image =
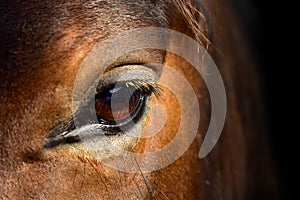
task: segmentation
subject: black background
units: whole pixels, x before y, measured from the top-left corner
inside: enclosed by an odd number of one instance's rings
[[[294,94],[300,90],[292,89],[295,73],[297,64],[291,63],[293,50],[289,47],[295,45],[294,37],[289,33],[294,31],[294,25],[290,25],[292,18],[287,17],[289,12],[293,11],[289,8],[288,10],[284,3],[278,5],[274,0],[273,2],[254,0],[235,0],[236,8],[240,16],[243,21],[248,34],[248,38],[257,59],[263,78],[264,85],[263,89],[265,97],[266,107],[271,144],[275,162],[274,168],[278,169],[280,185],[283,192],[283,199],[299,199],[297,184],[298,172],[300,169],[296,165],[300,157],[297,150],[297,135],[300,131],[296,128],[297,124],[297,115],[295,103],[296,99]]]

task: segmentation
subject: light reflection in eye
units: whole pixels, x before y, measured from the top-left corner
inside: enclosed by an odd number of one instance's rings
[[[108,91],[112,94],[117,92],[122,89],[122,87],[118,87],[116,88],[111,89]]]

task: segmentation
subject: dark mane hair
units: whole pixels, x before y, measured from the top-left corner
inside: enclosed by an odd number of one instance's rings
[[[201,1],[195,0],[172,0],[176,6],[179,11],[181,12],[184,17],[187,24],[194,34],[196,39],[202,44],[207,47],[211,42],[212,36],[212,32],[210,24],[209,16],[208,12],[205,8],[205,5],[200,2]]]

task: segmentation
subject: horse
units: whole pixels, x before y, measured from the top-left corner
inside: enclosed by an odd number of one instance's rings
[[[1,157],[0,169],[1,181],[0,194],[2,199],[212,199],[278,199],[276,177],[273,169],[265,124],[264,109],[261,91],[261,78],[253,55],[249,49],[242,24],[234,8],[234,2],[217,0],[208,1],[192,0],[147,0],[143,1],[125,0],[60,1],[45,0],[1,1],[0,7],[1,17],[0,97],[1,113],[0,145]],[[122,57],[107,70],[102,72],[105,80],[128,71],[134,72],[140,70],[151,75],[163,73],[155,68],[151,71],[146,68],[147,63],[159,63],[167,65],[185,77],[194,89],[199,102],[200,114],[199,128],[193,142],[180,158],[163,168],[147,172],[141,170],[134,173],[125,172],[105,165],[99,157],[111,157],[98,150],[98,157],[77,137],[61,140],[52,139],[69,129],[75,129],[72,96],[78,73],[83,62],[91,62],[103,59],[102,53],[87,61],[86,57],[107,39],[128,30],[146,27],[156,27],[174,30],[192,38],[207,51],[217,65],[226,87],[227,108],[226,121],[218,143],[205,158],[199,159],[198,154],[207,130],[211,115],[209,93],[205,82],[188,61],[173,53],[154,49],[138,50]],[[141,122],[132,125],[142,127],[160,121],[153,116],[150,123],[146,115],[156,101],[164,107],[168,118],[159,134],[145,139],[122,141],[125,137],[116,135],[109,129],[109,140],[129,151],[140,152],[154,151],[168,144],[174,137],[181,120],[182,108],[189,108],[188,101],[180,105],[174,94],[165,88],[156,88],[150,85],[138,85],[134,83],[126,89],[131,91],[129,111],[120,110],[119,120],[123,120],[145,104]],[[95,100],[97,117],[109,121],[113,119],[107,98],[110,93],[119,93],[124,89],[120,88],[101,91]],[[92,78],[93,72],[85,71],[83,80]],[[142,97],[157,92],[158,98]],[[109,49],[109,55],[117,54],[118,49]],[[151,165],[155,166],[160,164],[159,160],[151,160]],[[189,115],[187,120],[193,121],[196,115]],[[146,43],[148,38],[142,38],[140,43]],[[183,86],[177,85],[181,91],[186,90]],[[126,168],[134,167],[125,163]],[[138,134],[144,134],[141,128]],[[122,105],[116,106],[122,110]]]

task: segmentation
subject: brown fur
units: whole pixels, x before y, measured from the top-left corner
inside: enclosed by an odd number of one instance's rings
[[[272,170],[270,165],[259,93],[259,79],[250,55],[245,46],[229,1],[216,0],[202,6],[195,1],[164,1],[158,0],[150,1],[102,1],[97,5],[92,1],[42,1],[38,0],[0,2],[1,21],[0,32],[1,39],[0,72],[0,125],[0,157],[0,194],[3,199],[172,199],[240,199],[265,197],[275,199],[272,192]],[[209,49],[221,71],[225,82],[228,98],[228,113],[224,131],[218,144],[207,158],[200,160],[197,156],[202,139],[200,134],[186,153],[178,160],[171,165],[161,170],[147,174],[133,174],[123,173],[106,167],[89,156],[81,149],[74,151],[74,146],[68,145],[52,150],[43,150],[42,144],[55,123],[66,118],[70,113],[72,88],[81,61],[92,48],[111,35],[133,28],[155,26],[170,28],[184,33],[201,41],[205,46],[212,43]],[[189,69],[187,62],[175,55],[169,53],[157,57],[173,68],[186,75],[198,93],[201,104],[201,121],[199,133],[203,133],[207,127],[209,116],[209,102],[206,88],[201,78],[195,75],[194,71]],[[181,120],[175,113],[180,112],[178,104],[171,95],[165,95],[164,104],[171,112],[170,122],[177,123]],[[151,141],[151,145],[158,147],[170,139],[174,127],[171,123],[166,125],[162,134]],[[209,18],[203,12],[204,7],[208,12]],[[145,143],[143,147],[147,150],[149,143]],[[197,25],[194,21],[201,21]],[[260,179],[263,173],[264,179]]]

